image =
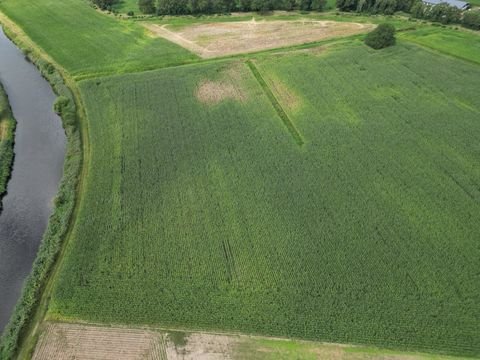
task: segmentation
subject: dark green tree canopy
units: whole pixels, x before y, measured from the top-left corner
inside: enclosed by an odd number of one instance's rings
[[[462,22],[465,27],[476,30],[480,30],[480,10],[470,10],[463,15],[463,20]]]
[[[382,23],[378,27],[368,34],[364,42],[369,46],[375,49],[380,49],[394,45],[396,40],[395,37],[395,29],[393,25],[386,23]]]
[[[139,9],[142,13],[147,14],[154,14],[156,10],[155,5],[155,1],[153,0],[139,0],[138,3]]]
[[[157,0],[157,13],[160,15],[198,14],[227,13],[234,11],[257,11],[262,12],[276,10],[288,10],[321,11],[325,8],[326,0]]]

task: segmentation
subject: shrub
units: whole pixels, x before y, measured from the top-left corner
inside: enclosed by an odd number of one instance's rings
[[[384,23],[379,25],[378,27],[368,34],[364,42],[369,46],[375,49],[380,49],[391,46],[395,44],[395,29],[393,25]]]
[[[65,109],[69,106],[70,102],[70,101],[67,97],[63,96],[58,96],[60,97],[57,97],[54,103],[53,108],[55,113],[61,116],[63,114]]]
[[[480,11],[478,10],[472,10],[464,13],[462,22],[463,26],[472,29],[476,30],[480,30]]]
[[[134,16],[134,12],[132,11],[128,11],[127,14],[127,16],[131,16],[130,17]]]

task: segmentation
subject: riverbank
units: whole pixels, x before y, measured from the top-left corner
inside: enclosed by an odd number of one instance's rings
[[[69,229],[76,202],[79,179],[82,161],[82,143],[80,131],[78,126],[79,110],[79,101],[71,87],[74,81],[70,82],[57,64],[31,41],[15,23],[0,13],[0,23],[3,27],[6,34],[36,67],[50,84],[52,89],[58,97],[55,103],[55,110],[61,117],[67,140],[63,174],[53,206],[53,210],[29,276],[25,281],[21,297],[18,301],[9,322],[0,339],[0,359],[11,359],[16,357],[23,339],[31,340],[35,338],[33,334],[38,324],[34,319],[42,319],[36,316],[39,312],[42,296],[60,253]]]
[[[8,98],[1,83],[0,84],[0,213],[2,209],[2,199],[6,192],[7,188],[7,184],[11,174],[14,155],[14,135],[16,123],[11,110],[8,100]]]

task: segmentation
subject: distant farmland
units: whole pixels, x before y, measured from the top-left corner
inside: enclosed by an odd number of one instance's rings
[[[159,324],[173,327],[222,330],[427,350],[468,355],[480,354],[480,248],[480,98],[477,91],[480,67],[403,44],[377,53],[359,44],[351,43],[347,47],[331,47],[322,52],[308,51],[254,59],[249,63],[226,61],[80,82],[87,112],[92,153],[84,197],[50,305],[49,318],[121,323]],[[304,142],[297,142],[291,130],[296,129]]]
[[[151,69],[195,60],[197,56],[170,42],[160,38],[154,38],[147,36],[145,29],[136,23],[116,20],[92,9],[85,0],[64,0],[60,1],[38,0],[33,2],[28,0],[1,0],[0,5],[0,10],[18,24],[27,34],[36,43],[73,76],[77,78],[97,76],[103,74],[121,73]]]

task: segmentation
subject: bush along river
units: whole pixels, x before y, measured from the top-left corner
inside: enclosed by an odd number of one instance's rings
[[[3,331],[21,294],[23,284],[31,269],[53,208],[53,200],[57,192],[62,175],[66,146],[66,138],[61,119],[52,111],[56,97],[50,85],[42,76],[35,66],[26,60],[24,54],[8,39],[0,28],[0,80],[6,91],[14,117],[17,122],[14,151],[15,155],[11,176],[3,202],[3,208],[0,214],[0,333]]]

